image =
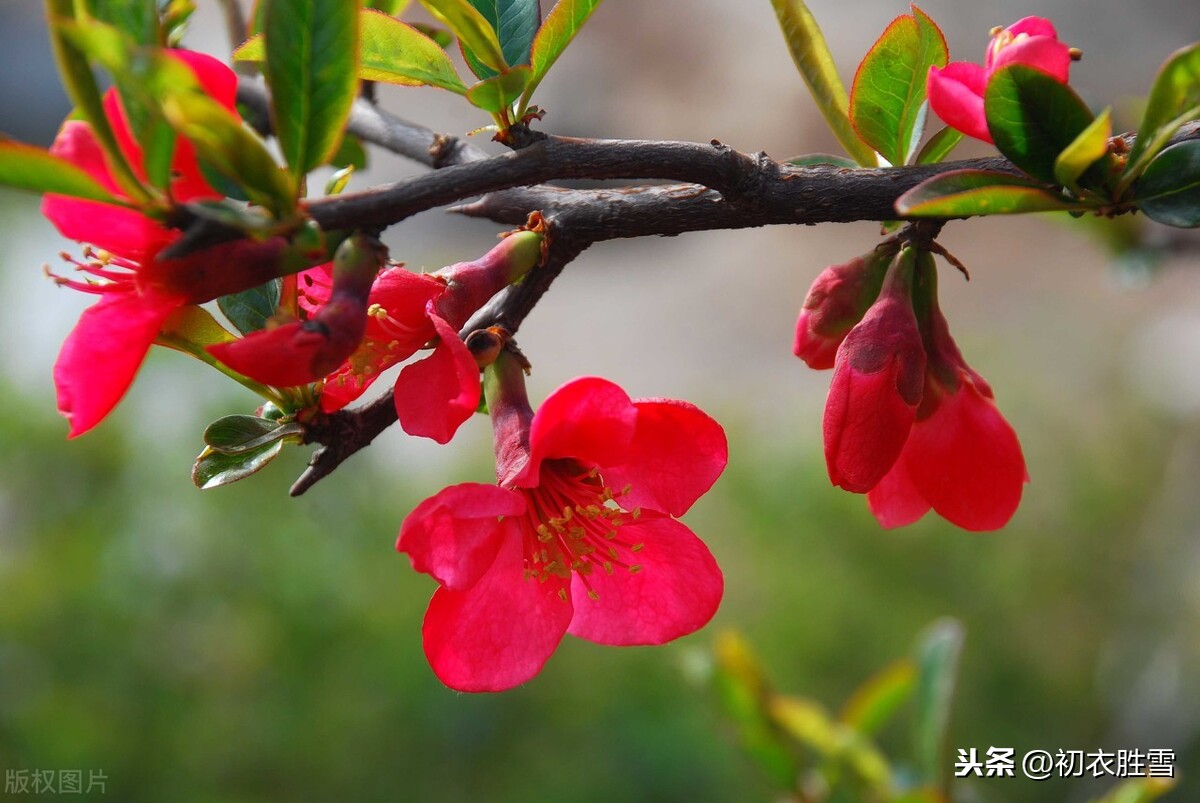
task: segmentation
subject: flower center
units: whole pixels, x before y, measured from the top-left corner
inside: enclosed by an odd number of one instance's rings
[[[60,253],[60,258],[74,266],[74,270],[85,275],[82,281],[61,276],[52,272],[49,265],[45,266],[45,272],[57,285],[69,287],[78,291],[95,294],[102,294],[112,292],[129,292],[137,290],[136,273],[140,266],[136,263],[89,246],[83,246],[83,261],[77,260],[65,252]]]
[[[1014,44],[1021,42],[1030,38],[1028,34],[1024,33],[1014,34],[1007,30],[1001,30],[994,35],[991,43],[992,53],[992,58],[995,59],[1003,49]]]
[[[617,571],[639,572],[643,569],[634,556],[644,548],[644,543],[636,543],[622,535],[621,528],[640,517],[640,508],[624,511],[615,500],[629,491],[628,487],[617,493],[605,485],[596,468],[588,469],[572,460],[550,460],[543,464],[538,487],[520,489],[526,500],[525,576],[543,582],[553,577],[569,579],[573,573],[580,577],[593,600],[599,596],[587,579],[597,569],[611,575]],[[566,588],[559,590],[559,596],[566,602],[568,595]]]

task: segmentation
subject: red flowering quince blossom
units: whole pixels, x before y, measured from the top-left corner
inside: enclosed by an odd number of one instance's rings
[[[877,300],[843,340],[838,350],[823,425],[827,465],[832,483],[854,492],[867,493],[870,510],[884,527],[899,527],[915,522],[931,509],[958,527],[979,531],[997,529],[1005,525],[1016,511],[1028,476],[1018,437],[995,406],[992,390],[979,374],[967,365],[951,336],[936,299],[936,271],[931,254],[906,246],[893,261]]]
[[[396,548],[408,554],[415,569],[433,576],[439,582],[422,626],[425,652],[436,675],[448,686],[465,691],[500,691],[536,676],[566,633],[608,646],[663,644],[705,626],[717,609],[723,592],[723,577],[709,550],[688,527],[676,520],[716,481],[727,461],[727,443],[721,425],[687,402],[659,399],[632,400],[617,384],[595,377],[575,379],[553,392],[535,415],[524,397],[523,380],[511,381],[511,358],[503,354],[497,362],[508,386],[486,395],[494,424],[498,485],[468,483],[449,487],[419,505],[403,522]]]
[[[820,273],[814,281],[802,306],[797,322],[793,351],[813,369],[820,370],[833,368],[838,347],[878,296],[889,262],[900,247],[895,243],[882,245],[869,254],[857,257],[847,263],[830,266]]]
[[[59,283],[102,297],[84,312],[64,343],[54,369],[59,410],[70,422],[70,437],[78,436],[98,424],[120,401],[167,318],[177,309],[250,286],[273,275],[275,260],[283,246],[281,241],[227,243],[180,259],[162,259],[158,255],[182,234],[133,209],[49,194],[43,198],[42,212],[65,237],[93,245],[101,251],[87,249],[88,261],[78,267],[92,278],[85,282],[58,278]],[[88,123],[71,119],[64,124],[49,151],[79,166],[118,198],[125,198]],[[189,67],[206,93],[230,110],[234,110],[237,78],[228,67],[208,55],[174,49],[167,54]],[[175,142],[170,193],[176,203],[224,197],[204,180],[191,143],[181,138]],[[136,173],[145,176],[142,150],[134,138],[117,92],[110,89],[103,99],[105,112],[122,152]]]
[[[993,73],[1011,64],[1023,64],[1037,69],[1064,83],[1068,82],[1072,51],[1066,44],[1058,40],[1054,25],[1047,19],[1030,16],[995,32],[986,52],[984,65],[965,62],[952,62],[941,68],[934,66],[929,70],[927,92],[931,109],[947,124],[969,136],[992,143],[984,112],[984,92]]]
[[[431,274],[416,274],[397,266],[385,269],[374,279],[361,311],[366,323],[346,352],[349,356],[330,365],[311,359],[324,345],[323,334],[296,323],[255,334],[235,342],[209,348],[212,353],[235,370],[270,385],[294,385],[325,378],[320,403],[325,412],[337,411],[361,396],[383,371],[408,359],[433,342],[432,354],[403,368],[396,382],[394,397],[400,425],[408,434],[428,437],[442,444],[449,441],[462,423],[478,409],[481,389],[478,364],[457,333],[473,313],[504,287],[520,278],[541,259],[542,236],[534,231],[521,231],[511,234],[478,260],[454,264]],[[300,273],[301,307],[313,318],[331,324],[330,308],[338,298],[332,265],[323,265]],[[337,316],[342,319],[352,318],[357,313],[342,309]],[[347,327],[322,327],[336,334]]]

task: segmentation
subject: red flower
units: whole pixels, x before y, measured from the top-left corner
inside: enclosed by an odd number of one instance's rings
[[[936,271],[931,255],[906,246],[892,263],[879,298],[839,347],[824,419],[825,452],[831,482],[853,492],[867,493],[870,509],[884,527],[891,528],[914,523],[931,508],[952,523],[971,531],[1002,528],[1016,511],[1028,476],[1017,435],[997,410],[989,384],[966,364],[951,336],[936,299]],[[914,313],[913,296],[920,312]]]
[[[814,369],[821,370],[833,367],[838,348],[849,332],[862,318],[879,293],[888,264],[898,249],[898,245],[886,245],[844,264],[830,266],[820,273],[814,281],[803,304],[797,323],[793,352]]]
[[[449,266],[432,275],[416,274],[395,266],[378,274],[363,303],[351,295],[338,296],[330,264],[300,274],[301,305],[311,319],[255,334],[233,343],[210,348],[212,353],[235,370],[270,385],[289,386],[324,379],[320,405],[325,412],[337,411],[362,395],[381,372],[408,359],[433,342],[432,354],[403,368],[396,382],[394,397],[400,424],[407,433],[447,443],[462,423],[478,408],[481,390],[478,364],[457,333],[477,310],[501,289],[522,276],[540,259],[542,237],[531,230],[510,235],[480,259]]]
[[[893,262],[877,301],[846,337],[838,349],[823,422],[826,461],[832,483],[860,494],[875,486],[891,468],[904,445],[920,402],[926,359],[911,300],[914,250],[906,247]]]
[[[90,260],[79,268],[101,282],[58,279],[59,283],[103,296],[99,302],[85,311],[64,344],[54,369],[60,412],[70,421],[70,437],[81,435],[101,421],[119,402],[167,318],[184,304],[201,302],[247,286],[247,276],[273,275],[273,260],[283,246],[279,240],[261,244],[234,242],[177,260],[159,259],[158,254],[181,235],[136,210],[55,195],[44,196],[42,211],[65,237],[94,245],[103,252],[87,251]],[[78,166],[119,198],[123,198],[89,124],[79,121],[66,121],[50,151]],[[223,197],[205,181],[190,142],[177,138],[172,165],[171,196],[177,202]],[[236,77],[226,66],[205,54],[175,50],[169,54],[188,66],[209,95],[232,111],[236,92]],[[132,134],[118,94],[112,89],[104,97],[104,109],[123,153],[137,174],[144,176],[143,155]]]
[[[930,508],[958,527],[976,531],[1000,529],[1011,519],[1019,504],[1028,475],[1017,435],[995,406],[992,390],[983,378],[966,364],[949,333],[945,319],[935,303],[930,311],[926,329],[929,358],[924,393],[917,417],[902,452],[889,473],[868,493],[868,503],[877,520],[887,529],[907,525],[921,518]]]
[[[1037,17],[1026,17],[1006,28],[995,32],[987,50],[983,66],[967,62],[952,62],[943,68],[931,67],[928,78],[928,97],[932,110],[950,126],[970,136],[988,142],[993,142],[984,113],[984,93],[990,77],[995,71],[1012,64],[1023,64],[1037,69],[1064,83],[1068,81],[1071,58],[1070,48],[1058,40],[1054,26],[1049,20]]]
[[[535,416],[524,397],[523,382],[513,384],[511,358],[504,354],[488,372],[506,372],[498,391],[489,383],[488,402],[494,422],[499,486],[469,483],[448,488],[420,504],[404,521],[396,548],[408,554],[415,569],[432,575],[440,584],[431,601],[423,627],[425,652],[436,674],[447,685],[463,691],[500,691],[535,677],[566,633],[606,645],[662,644],[703,627],[716,611],[723,591],[722,575],[709,551],[688,527],[674,520],[714,483],[726,464],[727,450],[722,427],[694,406],[677,400],[631,400],[617,385],[597,377],[576,379],[552,393]]]

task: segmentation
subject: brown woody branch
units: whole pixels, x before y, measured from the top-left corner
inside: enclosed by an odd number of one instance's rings
[[[531,211],[541,211],[550,227],[551,243],[547,262],[518,285],[506,289],[473,317],[461,334],[498,324],[514,333],[562,270],[589,245],[610,239],[675,235],[690,231],[748,228],[766,225],[895,219],[894,203],[900,195],[930,177],[949,170],[968,168],[1020,173],[1008,160],[997,157],[931,165],[869,170],[832,167],[799,167],[773,161],[763,153],[745,155],[720,144],[537,137],[520,150],[493,157],[462,141],[401,120],[362,100],[357,102],[347,129],[366,140],[435,168],[435,172],[363,192],[311,201],[307,208],[312,217],[326,229],[391,225],[419,212],[477,196],[477,200],[452,208],[454,212],[520,226]],[[290,492],[299,496],[397,420],[391,391],[363,407],[326,416],[309,427],[307,441],[323,444]],[[542,184],[559,179],[671,180],[687,183],[578,190]],[[1192,123],[1180,135],[1196,137],[1200,127]]]

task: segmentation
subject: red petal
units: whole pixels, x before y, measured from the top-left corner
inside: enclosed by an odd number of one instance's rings
[[[991,143],[992,138],[988,130],[984,113],[983,94],[986,84],[986,74],[980,65],[964,62],[952,62],[944,68],[931,67],[928,75],[927,90],[930,107],[945,123],[969,136]]]
[[[869,491],[867,497],[869,508],[881,526],[890,529],[909,525],[917,521],[929,511],[930,506],[913,483],[906,468],[903,455],[879,484]]]
[[[683,515],[699,497],[709,490],[726,466],[728,458],[727,440],[720,424],[692,404],[677,400],[635,400],[634,405],[638,412],[637,426],[628,461],[620,466],[604,468],[603,479],[615,492],[629,484],[630,492],[619,500],[626,509],[638,506],[679,516]]]
[[[832,368],[835,362],[837,350],[842,341],[842,337],[829,337],[815,333],[811,328],[812,312],[804,308],[799,315],[793,345],[793,353],[800,358],[812,369],[821,370]]]
[[[1035,68],[1063,83],[1068,81],[1071,62],[1069,47],[1058,40],[1042,36],[1038,36],[1010,44],[1000,49],[994,60],[991,69],[995,71],[1012,64],[1021,64]]]
[[[150,218],[135,211],[96,202],[48,194],[43,197],[42,212],[55,226],[63,236],[73,240],[90,243],[114,254],[140,262],[144,261],[176,237],[177,233],[164,228]],[[50,149],[51,153],[73,163],[119,197],[123,196],[110,173],[101,150],[90,127],[84,122],[68,121],[61,129]]]
[[[81,435],[99,423],[118,403],[132,382],[137,371],[167,317],[184,303],[181,299],[149,293],[114,292],[104,295],[97,303],[85,310],[63,345],[54,368],[59,411],[70,423],[70,437]]]
[[[718,608],[723,592],[723,577],[709,550],[686,526],[669,518],[646,514],[635,523],[620,528],[621,537],[645,546],[631,557],[643,567],[636,573],[617,567],[612,575],[596,570],[584,577],[574,573],[571,592],[575,611],[568,633],[598,643],[616,645],[661,644],[695,631],[707,624]],[[594,600],[588,595],[589,585],[598,597]]]
[[[986,398],[968,381],[964,381],[957,393],[946,394],[929,418],[915,424],[903,457],[911,480],[937,513],[956,525],[969,530],[994,530],[1005,525],[1017,509],[1027,477],[1025,464],[1017,436],[991,400]]]
[[[606,466],[623,464],[629,460],[629,450],[636,428],[637,410],[629,396],[616,384],[598,377],[582,377],[566,383],[549,395],[535,414],[530,431],[530,459],[521,472],[510,483],[528,488],[537,484],[542,460],[572,457],[590,465]]]
[[[1007,27],[1006,31],[1015,36],[1025,34],[1031,37],[1038,36],[1057,38],[1056,28],[1050,20],[1035,16],[1028,16]]]
[[[398,345],[392,350],[401,355],[391,365],[406,359],[437,335],[430,322],[428,309],[430,302],[436,302],[447,290],[446,284],[426,274],[416,274],[401,268],[392,268],[381,272],[373,284],[368,302],[381,308],[389,320],[368,319],[368,337],[386,342],[397,341]]]
[[[430,314],[430,318],[439,337],[439,342],[432,355],[405,367],[395,383],[394,399],[400,425],[407,434],[431,438],[442,445],[451,439],[459,427],[478,409],[481,389],[478,365],[456,332],[441,318]]]
[[[521,494],[493,485],[468,483],[448,487],[419,505],[403,520],[396,549],[408,554],[415,570],[431,575],[444,587],[458,591],[472,588],[493,563],[504,538],[520,541],[522,534],[515,520],[498,521],[500,517],[521,515],[525,510],[525,502]]]
[[[267,330],[258,331],[238,340],[207,347],[207,351],[227,366],[241,374],[262,383],[279,387],[294,387],[312,382],[321,377],[314,376],[311,366],[314,358],[326,345],[329,339],[319,331],[307,331],[300,322],[295,322]]]
[[[470,591],[453,591],[439,587],[431,600],[423,625],[424,648],[431,666],[440,680],[452,688],[466,692],[501,691],[530,680],[539,672],[560,642],[571,620],[572,604],[559,597],[559,590],[566,590],[566,581],[555,578],[542,582],[524,577],[522,539],[505,539],[494,563]]]

